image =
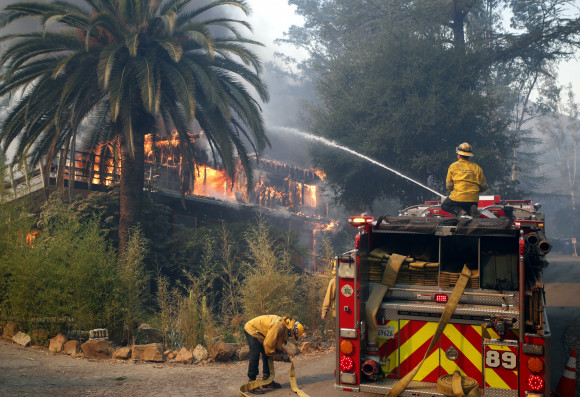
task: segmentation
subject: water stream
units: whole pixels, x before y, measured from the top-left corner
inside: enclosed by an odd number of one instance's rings
[[[340,145],[334,142],[321,137],[316,136],[294,128],[290,127],[272,126],[271,129],[291,133],[312,141],[316,141],[324,144],[328,146],[343,150],[360,158],[368,161],[387,170],[392,172],[401,177],[426,189],[442,198],[446,197],[438,192],[407,176],[398,171],[391,168],[381,163],[351,149]]]

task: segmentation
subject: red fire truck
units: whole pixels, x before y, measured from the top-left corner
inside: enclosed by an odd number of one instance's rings
[[[440,202],[429,202],[403,210],[399,216],[382,216],[377,219],[363,215],[349,218],[350,225],[358,228],[354,250],[337,256],[336,289],[336,325],[337,345],[335,387],[340,390],[369,392],[385,395],[408,375],[412,376],[399,396],[449,396],[441,380],[456,373],[477,383],[480,396],[549,396],[550,374],[549,368],[550,332],[545,309],[542,271],[548,264],[545,257],[551,247],[544,235],[544,217],[537,204],[524,200],[501,200],[499,196],[481,196],[479,204],[479,217],[454,217],[440,209]],[[463,278],[458,302],[452,302],[453,293]],[[446,312],[449,319],[440,325]],[[399,260],[394,270],[393,259]]]

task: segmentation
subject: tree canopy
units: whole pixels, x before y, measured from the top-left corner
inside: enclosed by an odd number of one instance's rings
[[[317,99],[310,107],[312,133],[335,141],[400,171],[443,193],[447,167],[455,158],[455,147],[465,140],[473,145],[476,163],[481,165],[491,186],[491,193],[513,195],[518,188],[518,180],[509,172],[516,166],[514,155],[524,141],[522,129],[517,130],[516,107],[521,107],[522,84],[539,75],[548,77],[551,64],[569,54],[578,41],[579,18],[566,13],[564,8],[570,1],[541,1],[446,0],[427,2],[374,1],[356,2],[344,0],[290,0],[305,19],[304,27],[292,27],[287,40],[309,50],[310,56],[304,65],[318,72]],[[369,209],[377,199],[392,198],[411,204],[434,198],[432,193],[380,168],[322,146],[314,146],[313,153],[314,164],[323,169],[340,202],[350,209]],[[511,26],[506,28],[506,17],[509,13]]]

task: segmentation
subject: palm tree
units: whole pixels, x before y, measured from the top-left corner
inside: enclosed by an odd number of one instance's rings
[[[217,16],[221,6],[235,6],[248,15],[248,8],[244,0],[84,0],[82,7],[63,1],[49,3],[17,3],[6,6],[0,14],[0,29],[24,18],[34,17],[42,24],[39,31],[1,36],[0,41],[8,44],[0,58],[0,96],[18,94],[8,117],[0,123],[0,140],[5,148],[14,143],[18,157],[31,156],[34,164],[47,155],[50,164],[55,152],[81,135],[89,145],[120,138],[122,150],[119,249],[124,251],[132,228],[138,220],[144,180],[144,137],[146,133],[177,129],[191,166],[196,162],[195,152],[188,134],[194,121],[205,131],[215,160],[220,160],[232,178],[235,172],[235,155],[240,158],[250,185],[252,181],[249,148],[258,154],[269,144],[264,129],[259,101],[268,101],[268,92],[259,75],[262,65],[248,46],[261,44],[243,37],[237,28],[251,28],[246,21]]]

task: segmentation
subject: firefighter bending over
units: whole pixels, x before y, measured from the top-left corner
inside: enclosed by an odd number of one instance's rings
[[[303,334],[304,328],[302,324],[296,320],[289,317],[282,317],[275,315],[261,315],[247,322],[244,327],[244,332],[247,339],[250,351],[249,358],[248,376],[250,381],[256,380],[259,370],[260,354],[262,357],[263,367],[262,374],[264,379],[268,379],[270,375],[270,370],[268,364],[268,357],[272,356],[278,351],[282,350],[282,345],[286,343],[289,337],[293,337],[297,340]],[[272,382],[264,386],[252,390],[252,394],[264,394],[263,388],[268,389],[279,388],[282,386],[273,380]]]
[[[325,321],[327,313],[330,309],[332,318],[335,318],[335,299],[336,277],[335,279],[336,271],[336,262],[334,262],[332,272],[332,276],[327,288],[327,291],[323,303],[321,313],[321,319]]]
[[[441,205],[441,209],[454,215],[459,216],[478,216],[477,207],[479,199],[479,193],[485,191],[488,187],[486,179],[480,166],[469,160],[473,155],[471,146],[466,141],[456,148],[457,158],[459,160],[451,164],[448,170],[446,181],[446,188],[451,192]]]

